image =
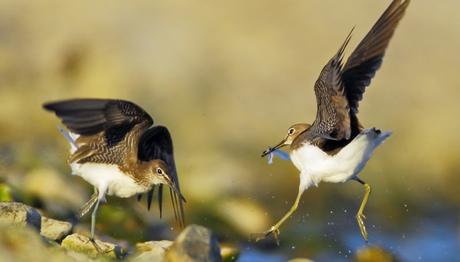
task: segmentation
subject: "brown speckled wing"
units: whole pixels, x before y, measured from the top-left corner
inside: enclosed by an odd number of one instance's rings
[[[362,128],[356,116],[358,110],[359,102],[362,98],[366,87],[370,84],[371,80],[381,65],[385,51],[394,32],[406,9],[409,4],[410,0],[394,0],[381,16],[369,32],[359,44],[349,57],[345,65],[342,65],[343,52],[350,39],[351,32],[336,54],[326,65],[323,69],[318,80],[315,84],[315,92],[317,100],[317,116],[315,121],[305,137],[311,140],[312,139],[320,138],[331,141],[330,143],[320,143],[335,150],[338,145],[343,146],[343,142],[336,143],[332,141],[349,140],[352,139],[359,133]]]
[[[124,164],[134,149],[137,158],[137,141],[141,133],[146,129],[153,124],[153,120],[142,108],[131,102],[122,100],[106,99],[73,99],[48,103],[43,106],[46,110],[54,112],[61,120],[64,125],[72,132],[80,135],[76,142],[79,147],[70,158],[68,162],[74,162],[83,163],[88,162],[114,164]]]
[[[323,68],[318,79],[315,84],[314,89],[317,101],[317,113],[315,121],[309,131],[313,135],[328,139],[340,140],[343,139],[349,139],[350,135],[350,128],[349,107],[341,77],[343,53],[351,37],[351,31],[342,45],[334,56]]]
[[[359,101],[362,99],[365,89],[370,83],[376,72],[381,66],[385,52],[397,26],[410,2],[409,0],[394,0],[363,39],[358,45],[349,57],[343,69],[342,80],[345,86],[346,94],[350,107],[352,113],[356,114],[358,111]]]
[[[153,120],[142,108],[131,102],[122,100],[108,99],[72,99],[70,100],[59,101],[44,104],[43,106],[46,110],[53,111],[61,120],[64,125],[72,132],[84,136],[89,136],[97,134],[104,130],[108,145],[115,144],[122,139],[135,125],[142,124],[147,128],[153,124]]]

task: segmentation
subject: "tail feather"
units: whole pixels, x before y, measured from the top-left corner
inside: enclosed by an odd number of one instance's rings
[[[384,142],[392,133],[391,131],[387,131],[383,132],[381,130],[374,127],[375,128],[366,129],[363,133],[367,131],[368,130],[375,136],[373,140],[375,145],[377,146]]]

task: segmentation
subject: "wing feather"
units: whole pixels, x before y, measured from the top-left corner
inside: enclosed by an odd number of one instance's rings
[[[59,101],[44,104],[43,106],[46,110],[53,111],[61,120],[66,127],[72,132],[81,135],[87,136],[96,134],[115,126],[133,126],[137,124],[145,124],[146,128],[153,124],[153,119],[139,106],[131,102],[123,100],[105,99],[72,99],[70,100]]]
[[[177,220],[182,227],[184,224],[184,215],[183,204],[185,200],[181,193],[174,157],[172,138],[167,128],[163,126],[157,126],[146,130],[140,139],[138,150],[138,159],[142,161],[148,161],[156,159],[164,160],[168,167],[169,174],[178,192],[176,193],[171,188],[171,200]],[[159,203],[160,211],[162,205],[161,201],[162,191],[162,185],[160,185],[159,196]]]
[[[399,22],[402,18],[411,0],[394,0],[351,54],[346,63],[342,66],[343,53],[350,40],[351,31],[335,55],[325,66],[321,72],[314,89],[317,100],[317,114],[316,119],[309,131],[310,138],[314,137],[338,141],[343,139],[348,140],[358,134],[361,126],[356,116],[358,111],[359,101],[362,100],[366,87],[370,85],[372,79],[382,63],[385,52]]]

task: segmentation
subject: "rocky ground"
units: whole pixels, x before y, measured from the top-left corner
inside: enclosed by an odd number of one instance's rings
[[[77,233],[72,233],[73,227],[70,223],[49,218],[43,216],[34,208],[18,202],[0,202],[0,252],[2,261],[91,261],[121,259],[133,261],[233,261],[237,259],[238,253],[237,249],[227,248],[221,249],[217,240],[209,229],[198,225],[188,225],[175,241],[150,241],[142,243],[137,243],[134,247],[127,249],[113,243],[96,240],[99,249],[98,251],[88,237]]]
[[[123,247],[115,243],[96,240],[97,249],[87,236],[74,232],[73,224],[42,216],[37,209],[18,202],[0,202],[0,262],[7,261],[94,261],[109,261],[116,260],[139,261],[178,261],[189,262],[208,261],[237,261],[240,251],[235,247],[221,245],[211,231],[205,227],[197,225],[188,225],[174,241],[150,241],[136,244],[131,247]],[[367,247],[357,252],[354,261],[362,262],[383,261],[396,261],[392,255],[377,247]],[[311,262],[311,259],[292,259],[291,262]]]

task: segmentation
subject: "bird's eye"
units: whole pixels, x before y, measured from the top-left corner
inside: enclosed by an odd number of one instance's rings
[[[157,168],[157,173],[161,175],[163,174],[163,172],[161,168]]]
[[[288,131],[288,134],[291,135],[294,133],[295,129],[294,128],[290,128]]]

